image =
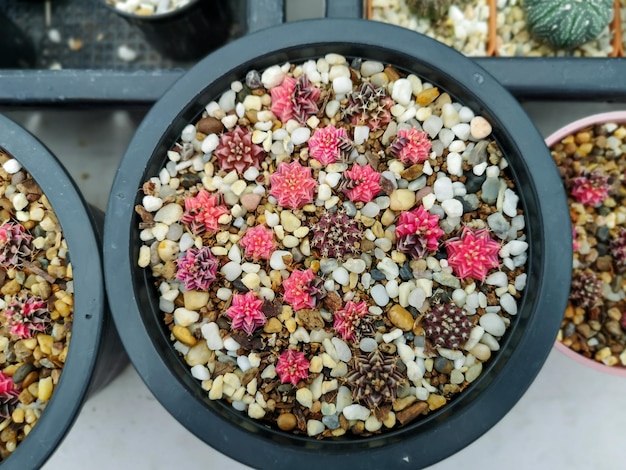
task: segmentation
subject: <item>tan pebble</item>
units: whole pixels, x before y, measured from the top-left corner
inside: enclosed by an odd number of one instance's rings
[[[285,325],[289,333],[294,333],[297,328],[297,323],[295,319],[294,318],[290,318],[285,321]]]
[[[397,304],[394,304],[388,311],[387,315],[392,324],[397,327],[404,331],[410,331],[413,327],[414,322],[414,318],[408,310]]]
[[[309,231],[310,231],[309,227],[298,227],[293,233],[296,237],[301,239],[308,235]]]
[[[211,358],[213,353],[209,350],[206,341],[201,341],[192,347],[191,347],[185,356],[185,360],[188,365],[192,367],[196,365],[204,365],[208,363]]]
[[[277,421],[278,428],[284,431],[291,431],[296,427],[297,423],[296,416],[291,413],[283,413],[278,416]]]
[[[315,275],[320,269],[320,262],[317,260],[313,260],[311,263],[310,268],[313,272]]]
[[[372,229],[372,231],[377,238],[383,238],[385,235],[385,233],[382,225],[381,222],[377,221],[373,224]]]
[[[209,293],[203,291],[191,290],[189,291],[185,291],[183,294],[184,307],[188,310],[198,310],[201,308],[206,306],[209,300]]]
[[[4,284],[0,290],[0,292],[4,295],[14,295],[18,293],[21,289],[21,286],[17,280],[13,279]]]
[[[37,340],[40,348],[43,353],[47,355],[51,354],[52,351],[53,339],[50,335],[42,334],[38,334],[37,336]]]
[[[264,327],[263,331],[269,334],[273,333],[277,333],[281,331],[283,326],[281,322],[275,317],[271,317],[267,322]]]
[[[403,410],[412,404],[418,399],[415,395],[408,395],[408,396],[394,400],[392,407],[395,412]]]
[[[408,210],[414,206],[416,201],[414,192],[408,189],[397,189],[392,192],[390,196],[390,209],[394,211],[404,211]]]
[[[248,193],[241,196],[240,199],[241,204],[248,212],[252,212],[256,210],[261,200],[261,196],[257,194]]]
[[[321,357],[319,356],[315,356],[310,360],[309,371],[312,373],[319,373],[322,371],[323,367],[323,361]]]
[[[35,382],[29,386],[26,390],[35,398],[38,398],[39,392],[39,383],[37,382]]]
[[[475,116],[470,122],[470,132],[472,137],[477,140],[483,139],[490,135],[492,131],[492,126],[484,117],[480,116]]]
[[[209,399],[213,400],[217,400],[222,398],[223,394],[223,376],[219,374],[214,380],[212,384],[211,388],[209,392]]]
[[[388,209],[386,209],[381,218],[380,222],[381,222],[383,226],[388,226],[392,224],[395,220],[396,216],[392,210]]]
[[[417,104],[421,106],[426,106],[433,102],[440,94],[438,88],[434,87],[422,90],[417,96],[416,99]]]
[[[193,346],[197,343],[197,339],[192,335],[188,328],[183,327],[179,325],[175,325],[172,330],[172,333],[177,340],[184,344],[188,346]]]
[[[375,87],[379,87],[386,86],[389,82],[390,80],[388,76],[385,72],[378,72],[370,77],[370,80]]]
[[[159,257],[163,262],[174,260],[176,259],[179,253],[179,248],[178,243],[168,239],[162,241],[158,243],[157,252]]]
[[[25,416],[24,410],[21,408],[15,408],[13,412],[11,417],[15,423],[20,424],[24,422]]]
[[[280,214],[280,218],[281,224],[285,231],[292,233],[301,226],[301,222],[299,218],[295,216],[292,212],[287,210],[283,210]]]
[[[483,362],[488,360],[491,355],[491,351],[490,349],[487,345],[480,343],[473,348],[469,351],[470,353]]]
[[[612,355],[611,351],[609,347],[605,347],[596,352],[595,357],[594,355],[595,360],[601,362],[605,360]]]
[[[139,251],[138,261],[138,265],[140,268],[144,268],[148,266],[149,266],[151,256],[149,247],[145,245],[142,245]]]
[[[445,405],[447,401],[446,398],[440,395],[436,394],[430,394],[427,400],[428,405],[430,410],[432,411],[437,409],[440,408]]]
[[[390,411],[385,417],[382,422],[385,427],[390,428],[394,427],[396,423],[396,414],[392,411]]]
[[[40,380],[38,388],[38,398],[42,401],[47,402],[52,395],[53,389],[52,377],[47,377]]]

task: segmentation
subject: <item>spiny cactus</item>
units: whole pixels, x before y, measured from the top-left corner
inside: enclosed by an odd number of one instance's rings
[[[411,11],[421,18],[427,18],[432,20],[436,20],[440,19],[446,15],[453,1],[451,0],[407,0],[407,5]]]

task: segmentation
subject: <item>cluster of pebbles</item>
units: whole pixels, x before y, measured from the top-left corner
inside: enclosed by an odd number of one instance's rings
[[[73,315],[73,280],[67,246],[55,214],[46,197],[28,172],[13,158],[0,150],[0,390],[0,456],[3,460],[11,454],[37,423],[58,384],[67,355],[71,336]]]
[[[249,73],[204,108],[199,120],[186,126],[166,156],[163,170],[143,183],[143,193],[136,207],[141,244],[136,264],[152,272],[165,326],[169,329],[173,345],[211,400],[226,400],[236,410],[286,431],[322,438],[346,434],[369,435],[402,426],[444,406],[480,376],[486,363],[500,348],[500,341],[515,317],[526,281],[525,218],[504,156],[492,136],[489,122],[426,80],[379,62],[331,54],[299,64],[285,63]]]
[[[519,56],[538,57],[558,56],[591,57],[608,57],[613,51],[613,34],[608,26],[596,39],[571,50],[557,50],[533,38],[526,27],[525,14],[522,6],[523,0],[497,0],[497,28],[496,51],[497,55],[505,57]]]
[[[183,7],[189,4],[192,0],[106,0],[110,5],[123,12],[143,16],[158,15],[168,13]]]
[[[566,137],[551,147],[551,152],[559,168],[567,190],[573,224],[574,248],[573,277],[569,301],[558,339],[565,345],[584,356],[609,366],[626,367],[626,190],[624,179],[626,168],[626,125],[616,123],[607,123],[582,130]],[[593,178],[596,182],[587,188],[589,178]]]
[[[489,29],[488,25],[490,13],[489,2],[485,0],[480,0],[469,2],[463,2],[462,7],[452,4],[449,9],[448,16],[438,21],[433,21],[428,18],[419,18],[409,9],[406,0],[371,0],[371,19],[400,26],[429,36],[459,51],[468,56],[487,56],[487,47],[489,36]]]

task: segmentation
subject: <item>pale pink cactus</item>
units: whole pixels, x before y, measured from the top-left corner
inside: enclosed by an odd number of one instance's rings
[[[262,310],[263,300],[258,298],[254,292],[250,291],[245,294],[236,294],[233,296],[231,306],[227,309],[226,314],[232,321],[231,327],[235,330],[243,330],[247,335],[252,335],[256,329],[266,324],[267,318]]]
[[[35,333],[44,332],[52,322],[46,302],[37,296],[32,296],[24,294],[20,294],[11,301],[4,312],[11,334],[23,339],[32,337]]]
[[[591,173],[584,173],[570,181],[570,195],[578,202],[588,206],[596,206],[602,203],[608,196],[610,188],[609,177],[600,173],[598,170]]]
[[[258,225],[247,229],[240,243],[244,248],[246,257],[256,260],[261,259],[269,259],[275,248],[275,243],[273,237],[273,231],[261,225]]]
[[[184,255],[176,260],[177,268],[176,279],[182,281],[186,290],[197,290],[206,291],[215,280],[218,266],[218,261],[212,253],[210,247],[203,247],[199,249],[192,247],[187,250]]]
[[[464,226],[461,236],[445,241],[448,257],[448,263],[458,278],[463,279],[469,277],[478,280],[483,281],[491,268],[499,266],[498,253],[500,249],[500,244],[491,238],[487,229],[473,230]]]
[[[369,164],[362,166],[355,163],[351,168],[343,173],[343,179],[340,188],[352,202],[369,202],[381,191],[380,180],[381,175]]]
[[[218,220],[221,216],[230,213],[225,206],[221,205],[218,197],[209,194],[206,190],[201,189],[195,197],[191,196],[184,199],[185,211],[181,218],[181,222],[189,227],[193,234],[199,235],[205,232],[212,232],[217,230],[219,226]]]
[[[280,85],[271,89],[270,92],[272,101],[271,110],[282,122],[286,122],[292,118],[304,125],[309,117],[317,114],[319,110],[317,103],[321,93],[321,90],[311,84],[306,75],[301,75],[296,79],[286,76]]]
[[[343,154],[349,153],[352,149],[353,145],[349,138],[345,129],[336,127],[332,125],[316,129],[308,141],[309,151],[309,156],[318,161],[325,166],[337,162]]]
[[[390,152],[404,163],[409,163],[414,164],[422,162],[428,159],[432,146],[427,133],[412,127],[413,128],[399,130],[395,139],[390,148]]]
[[[340,334],[343,339],[355,342],[361,339],[362,336],[373,333],[373,326],[368,317],[369,312],[368,307],[365,301],[357,302],[347,301],[344,307],[334,313],[334,322],[333,326],[336,332]]]
[[[217,158],[219,167],[225,171],[229,171],[234,169],[241,175],[249,168],[254,167],[258,169],[264,156],[264,151],[262,147],[252,142],[252,133],[247,129],[241,126],[237,126],[231,131],[222,134],[219,138],[219,144],[214,153]]]
[[[431,214],[425,210],[423,206],[419,207],[409,212],[402,212],[396,225],[395,234],[397,245],[397,250],[402,253],[410,254],[413,258],[417,259],[421,258],[428,252],[436,252],[439,247],[439,239],[443,236],[444,232],[439,226],[439,216],[435,214]]]
[[[275,366],[275,370],[283,384],[289,382],[293,385],[296,386],[299,381],[307,378],[309,374],[309,368],[310,364],[303,352],[288,349],[280,355]]]
[[[311,175],[311,169],[303,166],[296,160],[291,163],[280,163],[276,172],[270,176],[271,185],[270,194],[275,197],[279,205],[285,208],[292,209],[298,209],[313,201],[316,182]]]
[[[304,271],[294,270],[287,279],[283,282],[284,292],[284,300],[292,306],[294,310],[298,310],[306,308],[314,308],[316,300],[315,297],[311,294],[310,285],[315,276],[311,268]]]

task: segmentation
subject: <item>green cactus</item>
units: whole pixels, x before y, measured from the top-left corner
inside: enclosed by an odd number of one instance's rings
[[[433,20],[438,20],[447,15],[448,10],[453,1],[451,0],[407,0],[407,4],[410,10],[420,18],[427,18]]]
[[[523,5],[525,9],[528,28],[532,35],[558,49],[568,49],[577,47],[598,37],[611,21],[613,17],[613,0],[524,0]]]

